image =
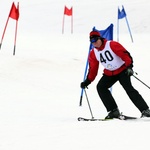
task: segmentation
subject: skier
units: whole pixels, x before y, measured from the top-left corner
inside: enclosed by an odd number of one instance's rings
[[[98,31],[91,31],[89,36],[90,40],[94,47],[90,52],[88,59],[89,63],[89,68],[87,76],[85,80],[86,81],[81,82],[80,87],[84,89],[87,88],[90,83],[94,80],[97,75],[99,66],[99,62],[100,63],[104,66],[104,69],[103,74],[97,85],[97,90],[98,94],[107,110],[108,114],[105,118],[106,119],[118,118],[121,114],[118,108],[117,104],[110,91],[109,88],[113,85],[118,81],[122,86],[131,100],[141,113],[141,117],[150,117],[150,110],[147,104],[143,98],[139,93],[132,85],[130,78],[133,74],[134,72],[132,68],[133,68],[133,60],[129,52],[118,42],[110,40],[110,41],[102,37]]]

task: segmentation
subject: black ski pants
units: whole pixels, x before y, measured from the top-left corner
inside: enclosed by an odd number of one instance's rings
[[[102,78],[99,81],[97,85],[97,91],[102,101],[108,112],[113,110],[117,108],[119,108],[118,107],[109,89],[112,85],[114,85],[118,80],[122,86],[131,100],[134,104],[139,110],[141,112],[149,108],[145,101],[136,89],[132,86],[130,76],[128,76],[124,71],[120,73],[120,74],[112,76],[107,76],[103,74]]]

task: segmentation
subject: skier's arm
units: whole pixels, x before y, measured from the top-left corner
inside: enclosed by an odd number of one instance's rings
[[[96,59],[94,51],[92,50],[89,55],[88,62],[89,60],[89,68],[87,78],[92,82],[95,78],[97,76],[99,65],[99,61]]]

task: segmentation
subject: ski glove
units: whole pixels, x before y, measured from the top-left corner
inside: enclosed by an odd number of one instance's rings
[[[131,68],[127,68],[125,73],[129,76],[132,76],[134,73],[133,69]]]
[[[83,89],[87,88],[87,87],[91,82],[88,78],[83,82],[81,82],[80,87]]]

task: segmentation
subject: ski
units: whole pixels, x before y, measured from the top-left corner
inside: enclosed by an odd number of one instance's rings
[[[139,119],[136,117],[123,115],[119,115],[121,116],[117,119],[122,120],[130,120]]]
[[[116,119],[121,120],[133,120],[138,119],[140,118],[130,116],[122,115],[118,118],[110,119],[101,118],[95,119],[97,118],[91,118],[91,119],[80,117],[79,116],[78,121],[107,121]]]
[[[99,119],[91,118],[92,119],[80,117],[79,116],[78,121],[100,121],[113,120],[111,119],[101,119],[103,118]]]

